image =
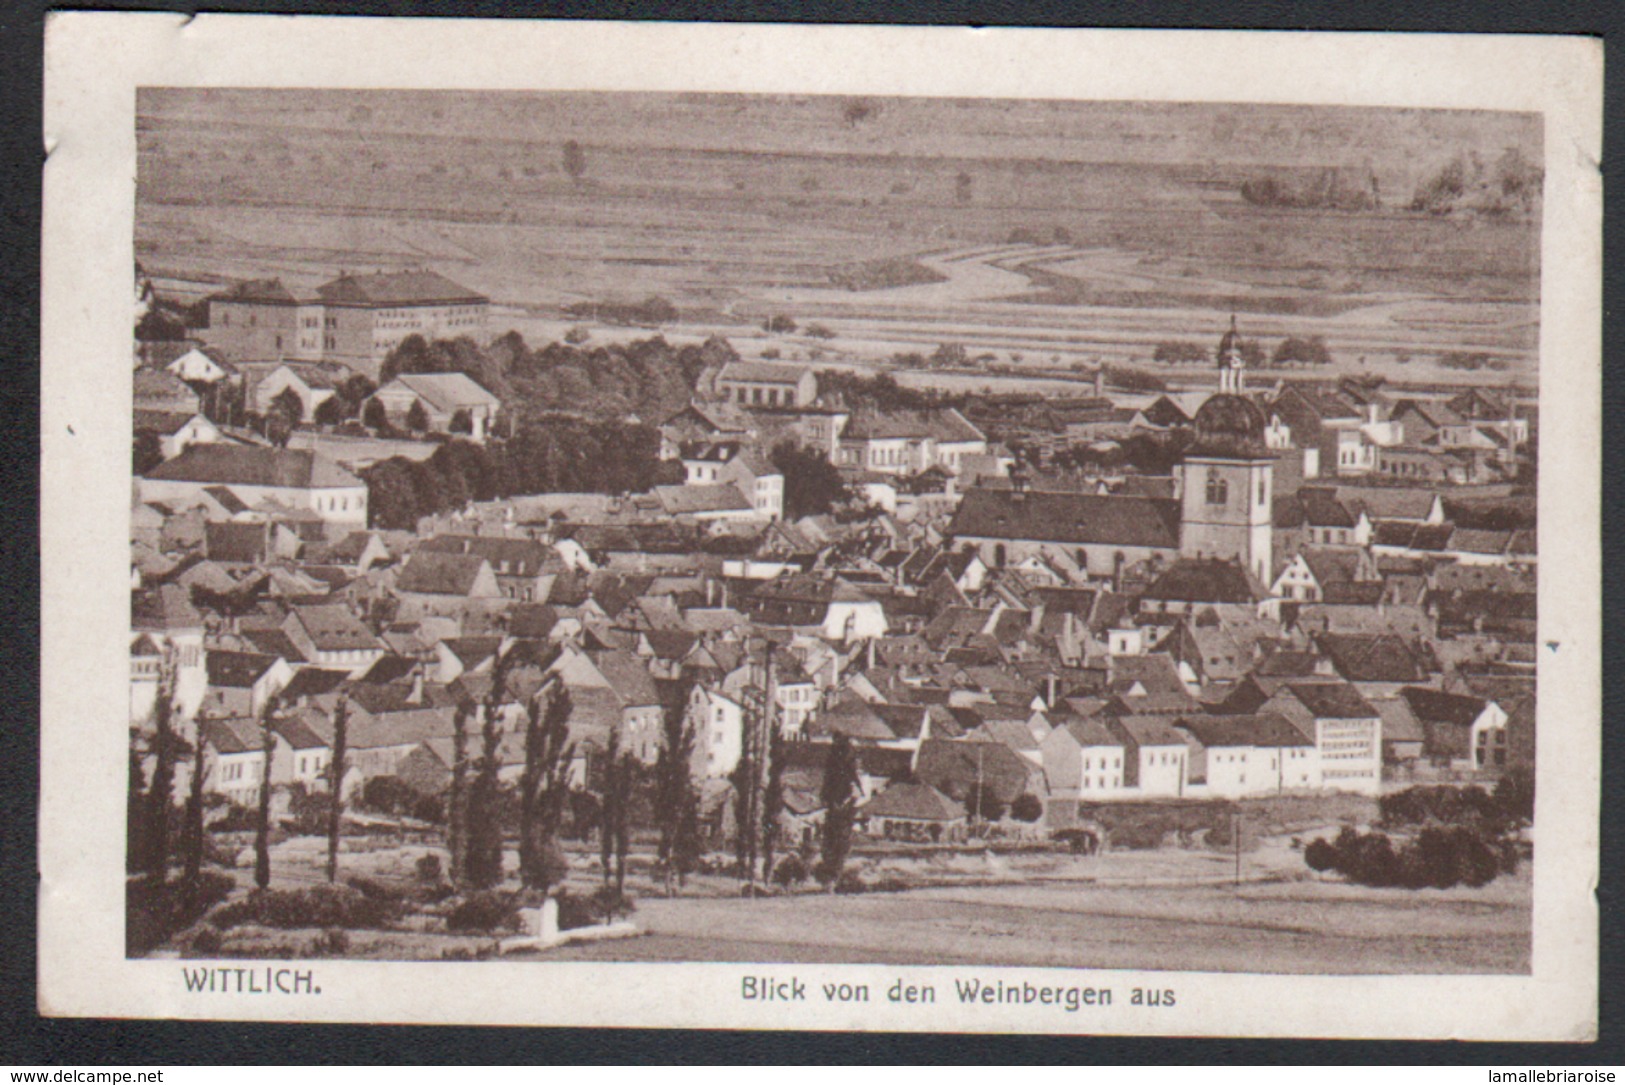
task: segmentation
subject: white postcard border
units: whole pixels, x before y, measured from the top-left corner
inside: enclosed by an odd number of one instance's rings
[[[1589,1039],[1596,1030],[1600,718],[1601,43],[1590,39],[1435,35],[569,23],[258,16],[64,13],[50,17],[47,39],[42,344],[42,758],[39,1005],[46,1014],[268,1020],[1470,1039]],[[134,88],[209,85],[681,91],[1259,102],[1531,111],[1545,116],[1545,215],[1542,232],[1541,395],[1539,800],[1532,976],[1284,976],[951,966],[671,964],[294,962],[323,990],[310,996],[186,994],[178,962],[123,958],[123,885],[130,405],[128,358],[134,200]],[[1112,1007],[960,1006],[952,995],[953,978],[1113,988]],[[880,1001],[864,1006],[741,1002],[739,980],[754,973],[869,984]],[[888,1005],[880,994],[896,979],[937,985],[934,1006]],[[1148,1010],[1127,1005],[1132,987],[1178,990],[1176,1006]]]

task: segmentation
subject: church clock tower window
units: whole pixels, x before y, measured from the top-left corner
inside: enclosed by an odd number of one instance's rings
[[[1228,497],[1228,482],[1215,470],[1209,469],[1206,474],[1206,502],[1211,505],[1223,505],[1227,503]]]

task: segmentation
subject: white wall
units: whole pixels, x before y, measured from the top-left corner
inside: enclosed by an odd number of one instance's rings
[[[1186,787],[1188,750],[1183,746],[1147,746],[1140,749],[1139,782],[1139,793],[1148,796],[1179,796],[1185,793]]]
[[[293,508],[312,509],[328,522],[366,527],[368,489],[363,486],[316,489],[238,485],[228,487],[246,503],[253,506],[267,499],[273,499]],[[201,500],[203,491],[215,483],[174,480],[159,480],[143,478],[139,481],[142,502],[193,501]]]
[[[822,635],[828,639],[840,641],[849,638],[859,640],[883,636],[888,632],[888,625],[882,606],[877,602],[849,602],[835,601],[830,604],[822,629]]]

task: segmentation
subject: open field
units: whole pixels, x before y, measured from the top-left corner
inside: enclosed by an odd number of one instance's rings
[[[1482,889],[1421,890],[1373,889],[1320,878],[1308,872],[1290,834],[1262,837],[1241,852],[1239,883],[1233,854],[1199,848],[1115,851],[1085,858],[1047,851],[994,854],[972,850],[859,851],[852,869],[919,886],[901,891],[832,896],[808,887],[794,894],[754,900],[737,896],[737,879],[720,875],[695,876],[678,897],[666,898],[649,876],[648,856],[634,856],[628,888],[638,901],[634,921],[647,932],[642,938],[552,949],[538,960],[662,960],[786,962],[963,963],[1073,967],[1350,974],[1413,973],[1517,973],[1529,970],[1531,889],[1527,867]],[[409,932],[356,932],[356,954],[381,958],[439,959],[441,954],[489,950],[490,937]],[[409,879],[416,859],[440,848],[382,837],[348,838],[341,862],[342,872],[392,880]],[[323,881],[324,839],[296,836],[273,848],[273,886],[293,889]],[[575,895],[589,895],[597,883],[596,857],[576,846],[568,888]],[[1297,823],[1303,811],[1285,807],[1254,810],[1268,824],[1291,821],[1300,839],[1334,831],[1332,823],[1308,829]],[[260,935],[298,947],[321,932]],[[238,879],[246,890],[250,871],[239,869]]]
[[[1533,374],[1538,300],[1538,228],[1530,221],[1425,216],[1398,209],[1421,178],[1464,146],[1518,145],[1538,158],[1538,131],[1516,119],[1428,114],[1376,122],[1374,112],[1167,107],[1127,110],[1097,103],[1016,103],[886,100],[864,121],[843,120],[841,99],[647,95],[385,96],[349,93],[148,93],[141,102],[136,254],[166,289],[195,297],[231,279],[275,274],[308,287],[340,271],[427,264],[494,298],[493,334],[513,327],[537,341],[559,334],[563,306],[581,300],[667,295],[685,314],[670,336],[727,335],[747,356],[776,348],[784,358],[853,364],[955,341],[1004,365],[1146,361],[1160,339],[1214,340],[1233,312],[1267,348],[1286,335],[1325,335],[1340,366],[1416,380],[1499,383]],[[1383,211],[1355,212],[1257,207],[1239,198],[1236,185],[1255,170],[1366,169],[1385,195]],[[1438,369],[1434,357],[1455,350],[1488,352],[1509,366],[1495,375]],[[832,339],[763,334],[761,320],[778,312],[831,329]],[[566,176],[559,148],[572,137],[583,146],[584,172]],[[856,268],[892,268],[898,285],[865,271],[848,290]]]
[[[635,918],[650,936],[630,941],[564,948],[546,959],[799,961],[1026,965],[1072,967],[1340,974],[1401,973],[1515,973],[1529,970],[1530,905],[1527,878],[1506,879],[1468,899],[1449,899],[1456,891],[1423,891],[1426,900],[1404,890],[1356,890],[1315,883],[1195,887],[987,886],[840,897],[817,894],[761,901],[692,898],[641,900]]]

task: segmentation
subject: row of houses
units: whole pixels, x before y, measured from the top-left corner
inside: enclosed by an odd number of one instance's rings
[[[735,402],[696,404],[662,428],[664,451],[684,466],[685,484],[626,495],[538,495],[454,510],[405,533],[366,530],[365,485],[317,451],[195,443],[138,482],[132,518],[132,725],[146,727],[161,687],[208,747],[212,786],[244,802],[265,777],[261,716],[277,705],[270,783],[321,786],[340,703],[355,724],[349,787],[384,774],[433,795],[449,780],[456,721],[498,711],[504,775],[520,771],[519,726],[537,689],[567,690],[580,784],[612,743],[653,764],[675,722],[693,730],[693,772],[721,826],[736,765],[772,729],[784,737],[787,819],[804,831],[817,824],[823,770],[838,739],[856,751],[865,824],[875,834],[950,838],[977,817],[1046,814],[1088,802],[1179,801],[1332,791],[1372,794],[1414,779],[1487,779],[1534,758],[1534,565],[1511,535],[1492,560],[1452,522],[1437,491],[1301,484],[1267,447],[1270,418],[1231,371],[1191,419],[1186,453],[1170,479],[1103,479],[1088,491],[1044,489],[1021,471],[985,471],[960,415],[895,413],[879,428],[870,416],[807,403],[800,376],[768,398],[761,373],[721,369]],[[785,434],[838,460],[849,438],[869,453],[899,439],[906,452],[843,468],[885,477],[895,492],[930,471],[952,480],[937,497],[849,516],[782,517],[783,479],[768,455]]]

